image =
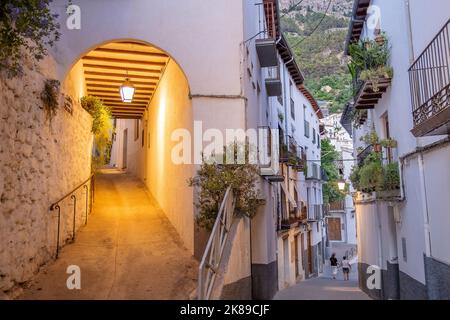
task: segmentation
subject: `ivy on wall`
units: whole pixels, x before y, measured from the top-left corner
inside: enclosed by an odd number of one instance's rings
[[[92,163],[93,171],[97,170],[109,162],[111,153],[112,142],[111,138],[114,130],[111,119],[112,119],[111,111],[109,107],[104,105],[102,101],[98,98],[93,96],[86,96],[81,98],[81,106],[93,117],[92,132],[94,135],[95,151]]]

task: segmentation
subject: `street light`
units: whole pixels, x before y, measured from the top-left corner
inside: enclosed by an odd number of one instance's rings
[[[129,78],[126,78],[125,82],[120,87],[120,93],[122,101],[122,102],[126,103],[130,103],[132,102],[135,90],[135,88],[131,82],[130,83]]]
[[[346,184],[345,180],[342,179],[338,181],[338,188],[340,191],[344,191],[346,186]]]

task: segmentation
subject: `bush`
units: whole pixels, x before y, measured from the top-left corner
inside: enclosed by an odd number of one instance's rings
[[[111,123],[112,116],[109,107],[105,106],[99,98],[91,96],[81,97],[81,105],[93,118],[92,132],[94,135],[95,148],[96,150],[93,159],[93,170],[95,171],[109,162],[111,147],[112,145],[111,136],[113,132],[112,121]]]
[[[189,179],[189,185],[199,187],[198,202],[195,204],[199,211],[196,219],[197,225],[210,231],[214,224],[227,188],[231,186],[234,195],[236,199],[235,211],[248,217],[253,218],[259,206],[265,203],[265,200],[260,198],[258,189],[256,185],[259,177],[259,170],[258,166],[246,163],[244,164],[227,164],[223,165],[215,162],[210,163],[207,161],[201,165],[196,177]],[[229,146],[226,152],[233,150],[237,150],[237,146]]]
[[[23,70],[21,61],[25,52],[31,55],[34,59],[39,60],[43,58],[47,52],[46,46],[53,46],[60,36],[58,23],[55,20],[58,16],[51,13],[49,6],[52,0],[1,0],[0,5],[0,70],[7,70],[9,76],[15,76],[21,73]]]
[[[384,190],[392,190],[399,189],[400,187],[400,178],[399,173],[398,164],[399,163],[395,162],[394,163],[390,163],[385,166],[384,169]]]

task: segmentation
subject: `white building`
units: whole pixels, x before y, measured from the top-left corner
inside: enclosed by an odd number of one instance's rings
[[[353,203],[353,199],[351,195],[352,190],[350,181],[349,179],[354,162],[352,161],[353,157],[353,141],[349,134],[340,124],[341,114],[332,114],[322,119],[321,123],[323,127],[322,138],[329,139],[331,143],[339,154],[338,169],[341,176],[350,186],[350,194],[346,194],[344,200],[331,203],[329,205],[327,221],[328,240],[332,242],[343,242],[351,244],[356,244],[356,220],[355,209]]]
[[[385,32],[392,46],[390,63],[394,70],[393,80],[382,85],[380,91],[374,92],[366,84],[357,94],[353,105],[347,107],[342,120],[343,124],[348,128],[352,109],[360,109],[363,113],[357,122],[362,126],[353,129],[354,145],[358,157],[361,161],[370,149],[357,149],[368,147],[358,139],[374,128],[380,138],[395,138],[398,144],[394,150],[384,149],[385,162],[398,162],[400,177],[400,188],[396,194],[385,195],[374,193],[369,195],[360,193],[356,196],[356,209],[358,224],[359,273],[361,287],[374,297],[388,299],[450,299],[450,233],[450,176],[449,163],[450,155],[449,132],[450,111],[449,96],[450,74],[449,30],[450,2],[446,0],[404,0],[400,1],[382,0],[356,0],[348,40],[354,42],[364,38],[374,39],[378,33],[377,29]],[[372,264],[381,267],[381,290],[371,290],[366,287],[367,271]]]
[[[8,266],[6,275],[0,279],[0,290],[8,291],[16,283],[22,283],[30,279],[39,267],[52,259],[60,237],[75,239],[75,233],[82,225],[81,213],[73,224],[65,206],[63,214],[63,236],[59,234],[55,212],[50,216],[48,210],[51,203],[91,176],[90,159],[92,147],[91,118],[79,103],[81,97],[89,95],[97,96],[111,108],[116,125],[111,164],[141,179],[178,233],[184,246],[199,260],[204,256],[208,234],[196,226],[196,192],[186,181],[196,175],[202,150],[186,154],[187,162],[174,164],[171,151],[178,142],[172,135],[179,128],[205,146],[211,142],[203,135],[208,128],[225,135],[227,129],[244,130],[261,128],[281,129],[279,137],[265,152],[273,159],[269,166],[261,165],[260,189],[266,203],[251,221],[244,217],[234,217],[226,242],[226,256],[221,256],[217,283],[201,281],[202,286],[213,286],[211,298],[271,299],[278,290],[321,271],[323,247],[322,197],[321,189],[319,121],[322,113],[314,99],[303,86],[304,79],[280,30],[278,1],[217,0],[167,1],[134,0],[131,6],[128,1],[80,0],[75,4],[79,9],[67,15],[66,2],[54,1],[50,6],[59,16],[61,39],[48,51],[46,76],[61,82],[64,94],[73,101],[74,112],[61,113],[56,120],[63,143],[60,151],[51,155],[58,170],[51,170],[52,180],[37,171],[31,178],[43,190],[51,188],[54,193],[34,198],[36,211],[26,207],[27,220],[40,222],[38,226],[30,224],[25,228],[11,222],[0,225],[4,245],[0,247],[2,270],[4,264]],[[137,90],[131,103],[125,103],[119,94],[119,88],[128,77]],[[290,157],[279,164],[277,148],[287,144]],[[44,141],[52,152],[59,137],[46,132]],[[67,18],[76,18],[77,11],[80,15],[80,29],[68,27]],[[20,235],[21,246],[9,246],[15,233]],[[27,145],[22,161],[32,163],[29,153],[33,149]],[[308,176],[300,173],[303,163],[307,168]],[[63,183],[59,177],[71,177],[70,183]],[[199,273],[211,273],[212,268],[202,268]],[[65,166],[65,161],[75,162],[76,166]],[[14,190],[20,187],[11,184],[8,188]],[[23,198],[30,198],[25,188]]]
[[[251,271],[253,298],[264,299],[271,298],[275,292],[321,272],[324,256],[324,235],[322,215],[322,195],[320,167],[320,147],[319,120],[322,116],[320,109],[312,96],[303,86],[304,79],[285,38],[281,35],[278,20],[278,1],[265,1],[261,3],[245,2],[244,10],[245,22],[244,26],[245,40],[241,43],[242,59],[242,95],[246,102],[245,128],[279,129],[275,147],[280,149],[278,162],[273,152],[268,150],[268,157],[273,159],[270,165],[261,167],[261,187],[267,202],[251,222]],[[143,123],[147,122],[144,114],[144,120],[117,120],[117,142],[113,147],[112,164],[139,176],[145,181],[142,172],[146,172],[145,158],[141,140],[138,136]],[[201,259],[204,242],[207,237],[200,231],[196,238],[199,249],[193,253]],[[123,165],[124,154],[123,140],[126,135],[128,141],[127,152],[127,166]],[[291,164],[285,151],[298,159],[298,165]],[[235,288],[226,290],[242,290],[242,283]],[[307,177],[303,172],[303,164],[307,166]],[[221,122],[221,117],[214,117]]]

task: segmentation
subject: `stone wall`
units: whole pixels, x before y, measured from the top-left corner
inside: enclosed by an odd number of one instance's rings
[[[49,206],[90,176],[92,140],[91,127],[93,118],[79,106],[79,97],[75,96],[75,84],[69,80],[63,87],[74,102],[72,114],[60,105],[56,115],[51,122],[47,120],[40,97],[46,79],[52,79],[56,73],[54,60],[48,57],[33,70],[33,62],[24,61],[24,76],[11,79],[0,77],[0,293],[5,292],[12,297],[20,293],[20,286],[27,282],[40,267],[51,260],[55,255],[57,217],[56,212],[49,211]],[[69,199],[61,204],[62,216],[61,243],[65,242],[71,235],[73,220],[73,201]],[[78,207],[77,228],[83,224],[85,208],[85,194],[83,189],[77,193]]]

